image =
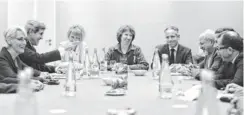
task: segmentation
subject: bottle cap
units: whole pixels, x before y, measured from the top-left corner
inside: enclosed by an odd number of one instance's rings
[[[69,61],[73,61],[73,54],[71,54],[73,53],[69,54]]]
[[[168,55],[166,54],[162,54],[162,59],[168,59]]]
[[[28,79],[32,78],[33,74],[33,69],[30,67],[26,67],[24,70],[26,75]]]
[[[157,48],[156,47],[154,51],[157,52],[160,50]]]
[[[23,79],[26,78],[26,72],[24,71],[19,71],[18,75],[19,79]]]
[[[97,48],[94,48],[94,53],[97,53]]]
[[[18,77],[20,80],[20,84],[28,84],[30,81],[30,76],[31,78],[30,74],[28,72],[29,75],[27,75],[27,73],[24,69],[23,71],[19,71],[18,76]],[[28,71],[29,71],[29,70],[28,69]]]
[[[214,80],[214,75],[213,71],[205,69],[201,71],[201,79],[204,81],[210,81]]]
[[[88,48],[86,48],[85,51],[85,53],[88,53]]]

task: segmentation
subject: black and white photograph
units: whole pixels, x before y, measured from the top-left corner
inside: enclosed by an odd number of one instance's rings
[[[243,32],[243,24],[244,14],[243,10],[244,0],[239,0],[0,0],[0,115],[243,115]]]

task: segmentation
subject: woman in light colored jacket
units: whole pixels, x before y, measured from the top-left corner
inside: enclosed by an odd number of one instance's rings
[[[73,49],[73,61],[81,63],[84,58],[85,50],[87,48],[88,48],[86,43],[84,41],[84,37],[85,33],[83,27],[79,25],[75,25],[70,27],[67,33],[68,40],[66,41],[61,42],[60,44],[61,46],[67,43],[68,42],[80,42],[79,45],[75,46]],[[62,61],[68,61],[69,59],[69,53],[71,52],[66,52],[66,53],[62,59]]]
[[[69,43],[70,42],[78,42],[78,45],[74,47],[72,51],[68,51],[63,55],[61,63],[58,64],[58,65],[60,68],[67,67],[68,61],[69,61],[70,53],[73,57],[73,60],[77,68],[82,68],[82,66],[81,64],[85,61],[83,61],[85,57],[85,49],[87,49],[88,48],[86,43],[84,42],[84,38],[85,34],[84,29],[82,26],[78,25],[74,25],[70,27],[67,33],[68,40],[64,41],[60,43],[60,47],[65,46],[65,44]]]

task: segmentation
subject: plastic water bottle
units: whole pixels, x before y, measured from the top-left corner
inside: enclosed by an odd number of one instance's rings
[[[103,48],[102,51],[103,51],[103,55],[100,62],[100,70],[103,71],[107,71],[107,61],[105,59],[106,51],[105,53],[105,48]]]
[[[90,74],[91,66],[89,54],[88,49],[85,49],[85,56],[84,65],[83,74],[83,78],[90,78]]]
[[[160,59],[159,58],[158,49],[156,48],[154,52],[153,60],[152,75],[153,79],[159,79],[159,75],[161,67]]]
[[[31,85],[31,78],[33,75],[33,69],[31,68],[25,68],[24,70],[19,72],[18,77],[20,81],[19,82],[18,90],[16,99],[15,108],[15,115],[38,115],[37,106],[36,97],[34,93],[33,94],[33,89]]]
[[[160,98],[165,99],[171,99],[172,97],[172,90],[173,86],[170,73],[168,58],[168,55],[166,54],[162,54],[162,64],[160,73],[159,82],[159,86]]]
[[[202,70],[201,75],[202,84],[202,88],[197,104],[196,111],[195,115],[221,115],[218,112],[218,101],[216,97],[217,95],[217,90],[214,86],[213,79],[214,81],[214,72],[213,72],[209,70]]]
[[[76,92],[76,78],[75,74],[76,76],[74,69],[75,71],[73,60],[73,55],[69,55],[69,60],[68,71],[66,75],[65,90],[64,95],[67,96],[75,96]]]
[[[100,65],[97,53],[97,49],[95,47],[94,52],[92,60],[93,59],[92,61],[91,68],[92,71],[90,72],[92,77],[94,78],[98,78],[99,76]]]

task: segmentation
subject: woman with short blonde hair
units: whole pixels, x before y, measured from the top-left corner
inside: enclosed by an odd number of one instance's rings
[[[19,54],[25,53],[24,52],[26,44],[26,39],[25,41],[26,36],[24,32],[21,28],[15,27],[16,28],[11,28],[7,29],[4,33],[4,37],[7,44],[7,47],[3,47],[1,50],[0,55],[0,82],[5,83],[18,83],[18,80],[17,75],[19,70],[23,70],[25,67],[29,67],[19,59]],[[37,78],[40,74],[40,72],[36,70],[34,70],[34,77]]]
[[[79,45],[75,46],[73,49],[73,60],[77,62],[82,63],[84,59],[85,52],[85,48],[86,49],[88,48],[87,45],[84,40],[85,36],[85,32],[83,27],[81,25],[77,24],[72,26],[68,29],[67,36],[68,40],[61,42],[60,45],[61,47],[64,43],[65,44],[68,42],[80,42]],[[62,59],[62,61],[68,61],[69,57],[69,52],[66,52],[66,53]]]

